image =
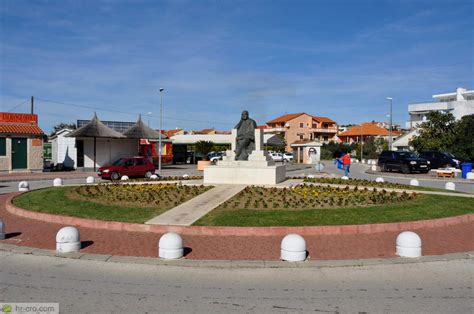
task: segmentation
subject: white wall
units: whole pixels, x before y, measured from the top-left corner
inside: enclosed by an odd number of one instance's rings
[[[96,150],[96,167],[100,167],[105,165],[105,164],[113,162],[117,159],[123,157],[135,156],[138,155],[138,140],[134,139],[97,139]],[[94,156],[93,151],[93,138],[84,138],[84,168],[94,168],[93,160]]]

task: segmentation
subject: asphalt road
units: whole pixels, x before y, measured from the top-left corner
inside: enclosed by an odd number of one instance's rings
[[[233,269],[187,268],[165,266],[109,263],[15,254],[8,252],[0,252],[0,302],[58,302],[62,313],[225,313],[231,312],[262,313],[313,312],[334,313],[379,313],[383,312],[410,313],[472,313],[474,301],[473,288],[474,265],[470,259],[409,264],[393,264],[356,267],[265,269]]]

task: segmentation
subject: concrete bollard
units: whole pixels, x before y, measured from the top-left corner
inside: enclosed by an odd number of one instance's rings
[[[4,240],[5,238],[5,224],[3,220],[4,219],[0,219],[0,240]]]
[[[377,167],[374,163],[371,167],[371,171],[377,171]]]
[[[29,191],[29,183],[26,181],[21,181],[18,185],[18,189],[20,192],[24,192]]]
[[[469,180],[474,180],[474,173],[472,172],[468,172],[466,175],[466,179]]]
[[[181,177],[184,179],[188,179],[189,177],[189,175],[187,174],[185,174]]]
[[[160,238],[158,246],[159,251],[158,254],[159,257],[165,259],[177,259],[182,258],[184,254],[183,241],[180,235],[174,232],[170,232],[165,234]]]
[[[60,178],[55,178],[53,181],[53,185],[54,187],[58,187],[63,185],[63,180]]]
[[[150,179],[153,180],[157,180],[159,178],[158,175],[154,174],[150,176]]]
[[[349,177],[347,176],[342,176],[341,179],[344,180],[349,180]]]
[[[89,184],[93,184],[95,182],[95,178],[92,176],[88,176],[86,179],[86,183]]]
[[[411,185],[409,186],[419,186],[419,181],[416,179],[411,179],[409,184]]]
[[[361,161],[364,165],[366,163],[366,159],[362,159],[363,160]]]
[[[447,182],[445,185],[445,189],[447,190],[451,190],[454,191],[455,189],[455,183],[451,182]]]
[[[79,231],[76,227],[68,226],[60,229],[56,236],[56,251],[62,253],[74,252],[78,252],[81,248],[80,235]]]
[[[121,178],[121,181],[125,181],[129,180],[129,177],[125,175],[124,174]]]
[[[306,243],[303,237],[297,234],[287,234],[283,239],[281,243],[281,259],[285,261],[289,261],[293,262],[304,261],[306,258]]]
[[[310,174],[311,175],[307,175],[306,178],[311,179],[315,178],[315,176]]]
[[[414,258],[422,256],[422,242],[420,237],[415,233],[410,231],[406,231],[401,233],[397,236],[396,243],[396,255],[403,257],[407,257]]]
[[[378,183],[383,183],[384,181],[385,180],[381,177],[377,177],[375,181]]]

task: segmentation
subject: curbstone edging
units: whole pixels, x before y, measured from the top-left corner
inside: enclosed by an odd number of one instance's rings
[[[296,233],[302,236],[309,235],[363,234],[367,234],[378,233],[388,231],[394,231],[417,230],[423,228],[433,228],[459,224],[474,221],[474,214],[469,214],[458,216],[437,219],[390,223],[354,225],[328,226],[310,226],[288,227],[228,227],[204,226],[152,225],[99,220],[57,215],[30,211],[16,206],[11,202],[13,198],[21,193],[16,192],[10,195],[7,199],[5,205],[5,209],[10,213],[21,217],[53,223],[96,229],[101,229],[118,231],[141,232],[148,232],[162,234],[170,232],[174,232],[183,235],[205,235],[210,236],[214,235],[227,236],[272,236],[279,235],[283,236],[290,233]]]

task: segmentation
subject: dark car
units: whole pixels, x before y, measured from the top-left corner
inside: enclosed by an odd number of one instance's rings
[[[382,171],[388,171],[397,170],[407,174],[413,172],[418,172],[427,173],[431,169],[430,165],[430,161],[419,157],[413,152],[399,151],[383,151],[380,155],[378,160],[378,164]]]
[[[120,179],[124,175],[131,177],[144,177],[149,178],[155,171],[155,167],[152,162],[147,159],[143,157],[124,157],[126,158],[121,158],[115,161],[113,164],[102,167],[98,169],[98,174],[101,178],[106,179],[116,180]]]
[[[452,167],[456,168],[460,168],[460,166],[462,162],[463,161],[452,154],[448,152],[432,151],[426,151],[421,153],[420,152],[420,157],[429,160],[431,164],[431,168],[434,169]]]

